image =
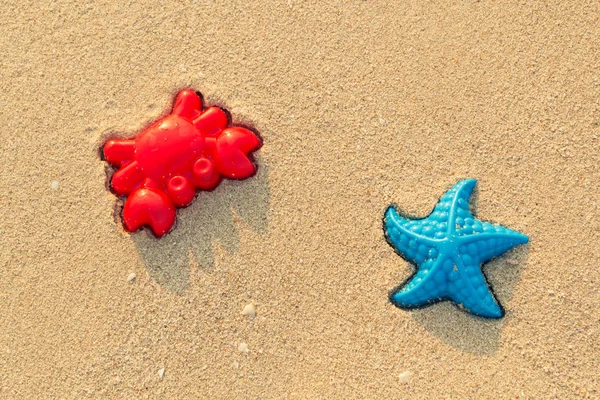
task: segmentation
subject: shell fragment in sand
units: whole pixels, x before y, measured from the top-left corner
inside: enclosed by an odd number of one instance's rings
[[[412,376],[412,372],[410,371],[405,371],[399,374],[399,379],[401,383],[408,383],[410,379]]]
[[[238,351],[245,353],[248,353],[249,351],[247,344],[242,342],[238,344]]]
[[[242,311],[241,314],[249,317],[250,318],[255,318],[256,314],[256,310],[254,304],[250,303],[251,304],[247,304]]]
[[[157,372],[161,380],[162,379],[163,379],[165,372],[165,368],[162,368],[157,371],[159,372]]]
[[[50,187],[54,190],[58,190],[59,188],[59,182],[57,180],[53,180],[55,181],[52,181]]]
[[[136,274],[132,272],[128,277],[127,280],[127,282],[131,282],[135,280],[136,278]]]

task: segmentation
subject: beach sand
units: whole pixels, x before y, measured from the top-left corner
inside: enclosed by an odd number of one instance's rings
[[[308,2],[198,1],[185,5],[156,1],[42,1],[2,1],[0,16],[0,398],[13,399],[179,399],[286,398],[501,399],[600,398],[600,62],[600,3],[596,0],[550,4],[508,1]],[[211,193],[201,192],[190,207],[178,211],[177,227],[160,241],[145,231],[126,234],[116,213],[117,199],[107,188],[107,166],[98,155],[103,142],[112,135],[132,136],[170,110],[175,93],[186,86],[202,92],[207,102],[229,108],[235,121],[256,127],[265,143],[256,156],[260,172],[250,180],[224,183]],[[478,217],[529,234],[530,242],[485,265],[484,272],[508,315],[497,322],[475,318],[447,302],[409,313],[390,304],[387,294],[415,271],[384,240],[381,216],[391,202],[412,215],[426,216],[446,190],[463,177],[479,179],[473,207]],[[240,314],[249,303],[255,306],[256,318]]]

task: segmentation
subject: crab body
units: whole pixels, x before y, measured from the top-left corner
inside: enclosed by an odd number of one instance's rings
[[[149,225],[156,236],[161,237],[169,231],[175,222],[177,207],[184,207],[191,203],[197,190],[213,190],[223,178],[234,179],[244,179],[253,175],[257,169],[248,156],[260,146],[260,140],[251,130],[238,126],[229,126],[228,117],[222,109],[214,106],[204,110],[199,96],[191,90],[183,90],[178,94],[172,113],[151,125],[135,139],[110,139],[104,146],[103,151],[106,161],[118,168],[111,178],[111,186],[116,195],[127,197],[123,210],[124,227],[129,231],[134,231],[145,225]]]

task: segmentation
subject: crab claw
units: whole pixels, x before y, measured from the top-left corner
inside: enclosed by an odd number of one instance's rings
[[[244,179],[253,175],[256,171],[256,167],[248,157],[248,154],[260,146],[260,141],[254,133],[246,128],[234,126],[226,129],[217,137],[216,143],[215,160],[217,168],[221,174],[230,179]]]
[[[133,232],[145,225],[149,226],[157,237],[161,237],[169,231],[173,225],[176,217],[175,207],[165,193],[147,188],[141,188],[133,192],[126,200],[123,211],[123,218],[126,231]]]

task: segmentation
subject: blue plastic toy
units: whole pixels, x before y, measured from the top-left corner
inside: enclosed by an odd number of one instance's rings
[[[471,179],[458,182],[442,197],[430,215],[423,219],[413,220],[404,218],[391,206],[386,210],[384,218],[384,230],[386,238],[399,255],[417,266],[416,273],[403,284],[392,291],[389,300],[402,309],[412,309],[422,307],[443,300],[450,300],[466,311],[485,318],[502,318],[504,311],[492,293],[481,270],[482,264],[516,246],[528,242],[528,237],[515,231],[475,219],[469,209],[469,200],[477,181]]]

